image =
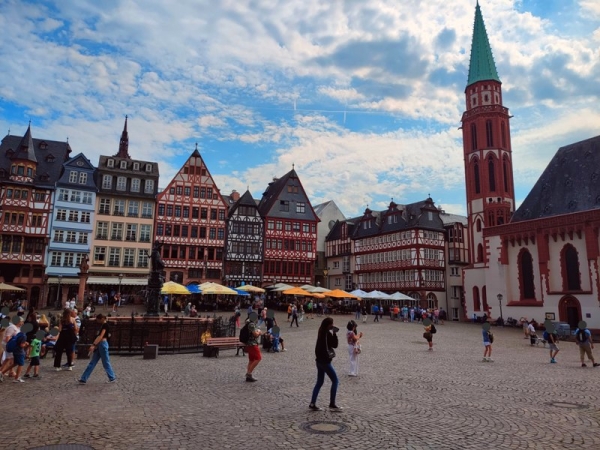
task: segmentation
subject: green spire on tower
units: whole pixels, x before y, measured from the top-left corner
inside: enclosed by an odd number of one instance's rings
[[[467,86],[479,81],[490,80],[500,81],[496,68],[480,8],[477,1],[475,14],[469,71]]]

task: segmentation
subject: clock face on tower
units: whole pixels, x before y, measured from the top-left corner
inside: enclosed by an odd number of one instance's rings
[[[335,221],[334,220],[330,220],[328,224],[329,231],[330,230],[331,230],[335,224]]]

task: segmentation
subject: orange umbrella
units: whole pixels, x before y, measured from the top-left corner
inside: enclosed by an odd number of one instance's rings
[[[285,295],[306,296],[312,297],[312,294],[299,287],[294,287],[294,288],[286,290],[282,292]]]
[[[331,291],[324,293],[326,296],[334,298],[347,298],[360,300],[360,297],[354,295],[339,289],[336,289]]]

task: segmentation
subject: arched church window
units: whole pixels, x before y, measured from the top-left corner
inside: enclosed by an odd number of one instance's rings
[[[474,173],[475,193],[479,194],[481,191],[480,182],[479,165],[476,161],[473,167]]]
[[[494,146],[493,141],[493,136],[492,121],[487,119],[486,124],[486,131],[487,147],[489,148]]]
[[[477,150],[477,133],[476,126],[475,124],[471,124],[471,136],[472,150]]]
[[[535,299],[535,290],[534,279],[533,260],[531,254],[527,249],[522,249],[518,257],[519,285],[520,289],[521,299]]]
[[[508,182],[509,178],[508,174],[509,168],[509,163],[507,158],[506,155],[503,159],[503,175],[504,191],[507,192],[509,191],[509,184]]]
[[[495,172],[495,166],[493,157],[490,156],[488,160],[489,178],[489,188],[491,192],[492,192],[496,191]]]
[[[506,149],[507,148],[506,141],[506,135],[505,124],[503,121],[501,124],[501,133],[502,147]]]
[[[578,253],[574,246],[568,244],[563,247],[561,258],[561,261],[563,277],[563,289],[569,291],[576,291],[581,290],[581,283]]]
[[[482,220],[478,219],[477,218],[476,225],[477,232],[481,232],[482,226],[481,221]]]

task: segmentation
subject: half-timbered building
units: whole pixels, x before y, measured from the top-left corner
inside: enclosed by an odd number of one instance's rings
[[[212,177],[197,148],[161,193],[157,196],[156,239],[162,243],[162,257],[164,262],[167,279],[186,284],[193,282],[202,283],[206,281],[222,283],[223,252],[225,240],[225,222],[228,206]]]
[[[438,210],[430,197],[423,201],[402,206],[392,201],[387,210],[376,212],[367,208],[364,214],[356,224],[352,238],[355,258],[355,275],[357,287],[365,291],[376,290],[390,294],[399,291],[415,299],[415,304],[430,308],[445,304],[445,229]]]
[[[149,256],[152,244],[156,194],[158,187],[159,170],[156,162],[133,160],[129,154],[129,141],[126,117],[117,154],[110,156],[102,155],[99,159],[96,182],[98,189],[96,204],[96,216],[95,229],[87,289],[96,297],[100,292],[109,294],[109,298],[119,292],[125,296],[134,296],[147,285],[149,270]]]
[[[353,257],[352,242],[352,238],[355,229],[355,225],[361,218],[361,217],[335,221],[325,239],[326,276],[324,286],[329,289],[341,289],[348,292],[355,289],[356,283],[353,276],[355,269],[355,258]]]
[[[17,298],[28,299],[31,305],[39,307],[46,306],[42,300],[46,296],[43,292],[45,265],[44,258],[48,241],[51,206],[56,183],[61,173],[63,164],[68,158],[71,151],[68,142],[33,139],[30,125],[24,136],[6,135],[0,145],[0,203],[2,210],[0,221],[0,276],[3,281],[25,289],[25,292],[16,294]],[[6,293],[3,300],[7,300],[11,294]]]
[[[264,193],[259,204],[259,211],[265,222],[264,253],[264,264],[263,283],[271,284],[278,282],[300,285],[314,283],[314,268],[316,257],[317,224],[319,220],[313,209],[296,172],[293,168],[282,177],[271,182]]]
[[[48,292],[47,304],[53,304],[62,305],[64,300],[78,296],[80,280],[78,274],[83,261],[89,258],[90,248],[95,220],[96,187],[94,178],[95,168],[92,163],[81,153],[62,164],[64,168],[62,174],[56,183],[56,189],[51,217],[50,236],[46,261],[46,272],[49,287]],[[81,304],[84,299],[76,298]]]
[[[459,215],[445,213],[441,210],[440,215],[443,222],[446,233],[446,302],[443,306],[448,313],[449,320],[462,320],[467,319],[461,306],[464,299],[463,274],[463,270],[469,263],[469,257],[467,217]]]
[[[262,285],[264,222],[258,211],[258,206],[248,189],[230,208],[226,221],[226,229],[224,263],[224,284],[234,287],[243,284],[251,284],[257,286]]]

